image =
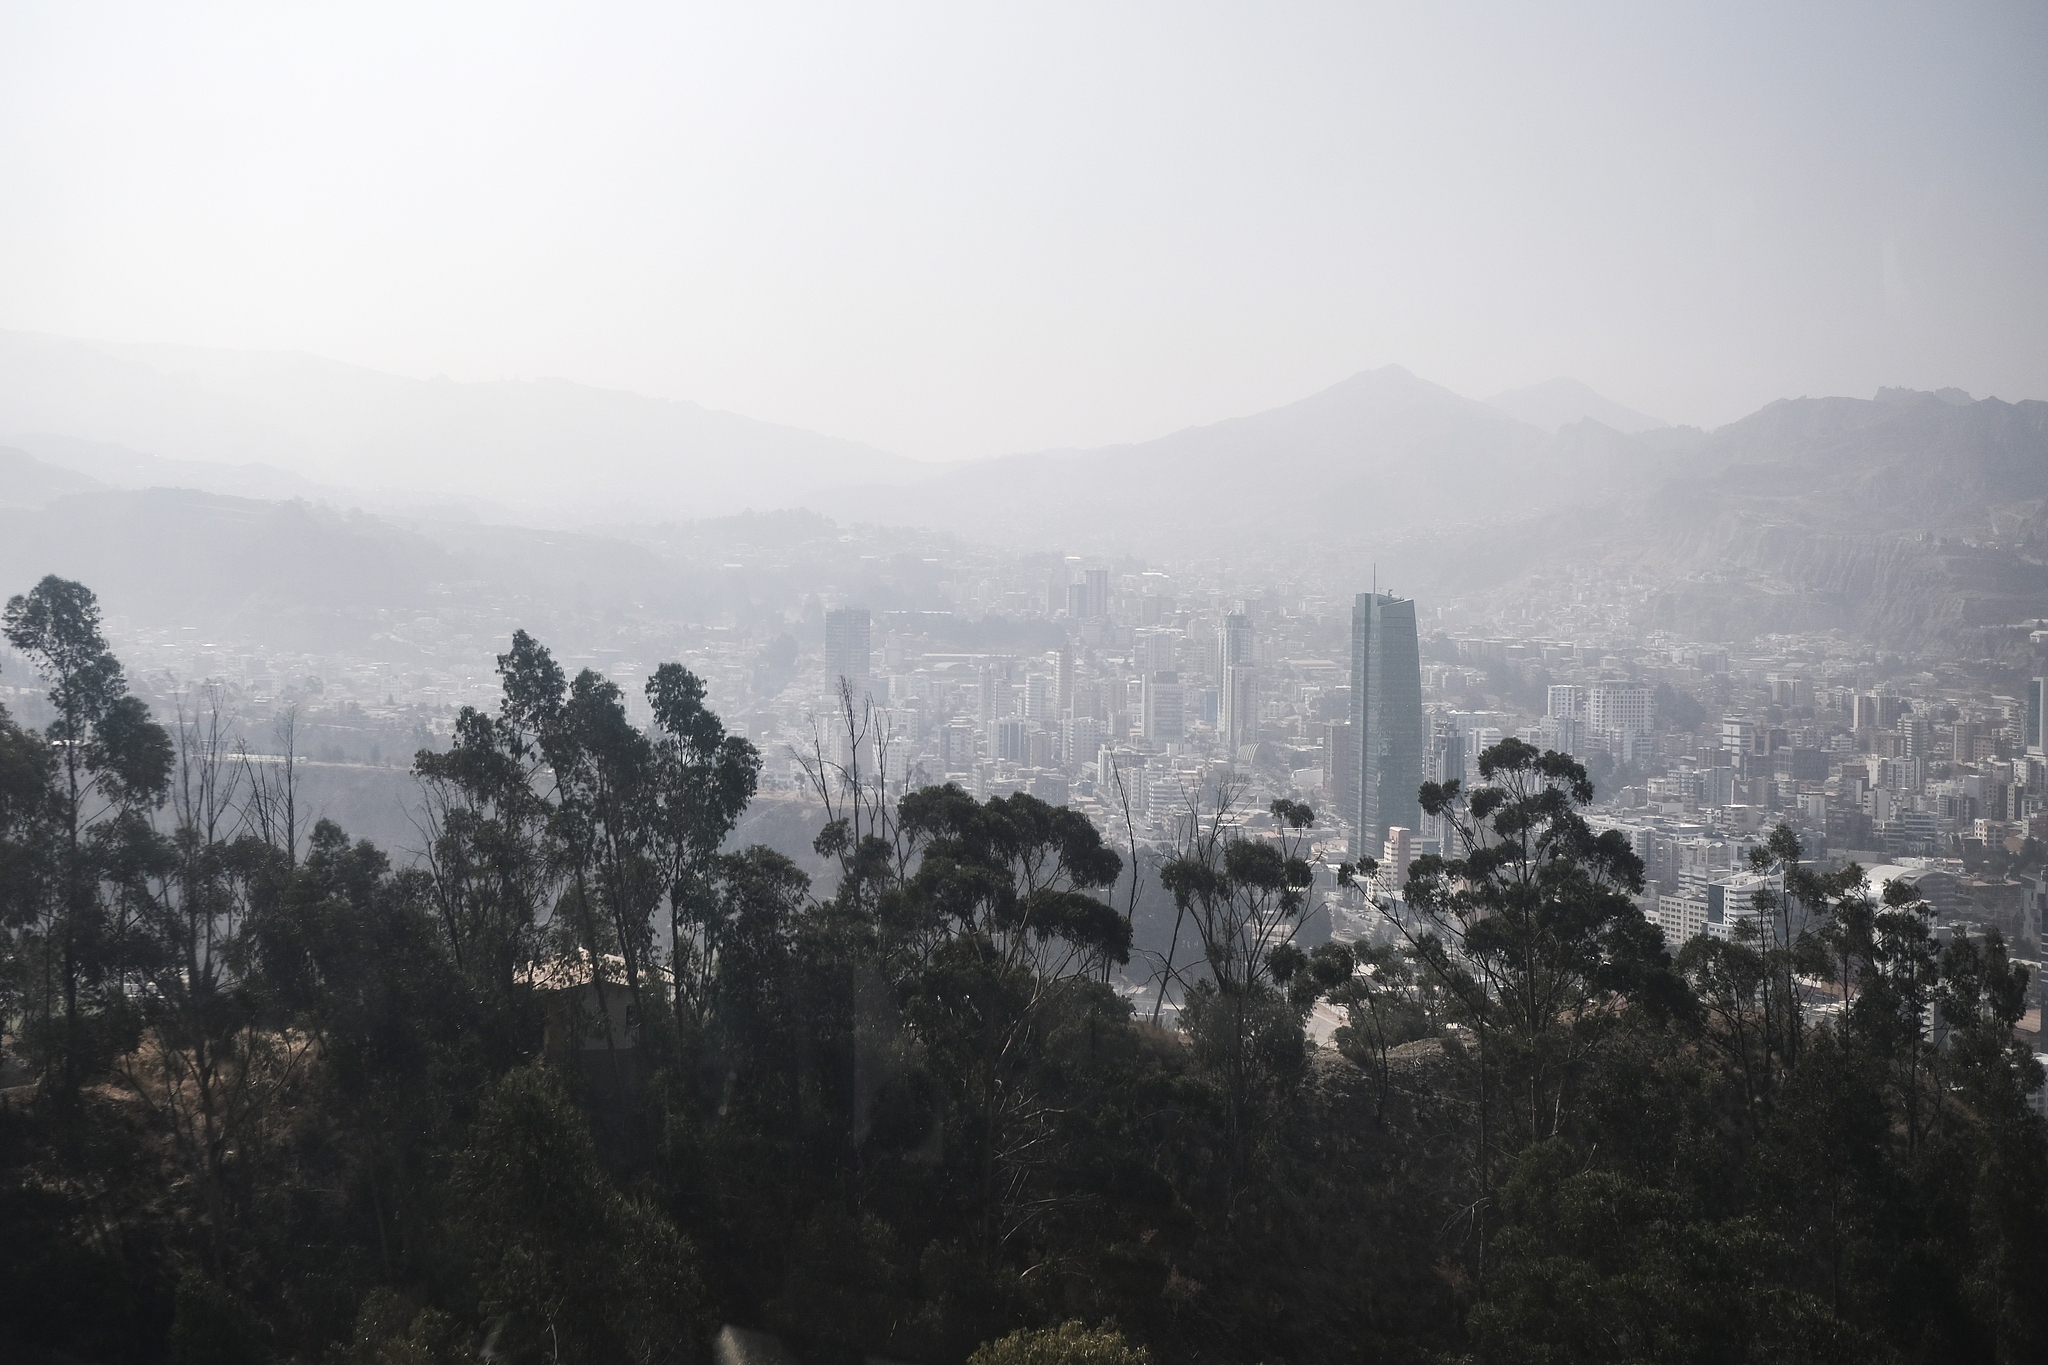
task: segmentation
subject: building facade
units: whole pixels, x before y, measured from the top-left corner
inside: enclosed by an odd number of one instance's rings
[[[1258,743],[1258,699],[1255,670],[1247,665],[1234,665],[1225,670],[1219,692],[1218,729],[1228,753],[1234,756],[1239,748]]]
[[[1383,848],[1390,827],[1421,828],[1419,797],[1427,732],[1422,707],[1418,628],[1414,601],[1374,592],[1359,594],[1354,603],[1352,634],[1352,738],[1357,767],[1353,854],[1374,854]]]
[[[825,617],[825,665],[827,677],[835,682],[843,676],[860,692],[870,676],[871,634],[870,612],[864,608],[843,608],[827,611]]]
[[[1184,702],[1182,686],[1178,672],[1157,671],[1144,678],[1141,697],[1141,726],[1144,737],[1149,746],[1178,745],[1184,741]]]

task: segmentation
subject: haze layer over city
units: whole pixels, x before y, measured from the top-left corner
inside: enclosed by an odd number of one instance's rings
[[[0,872],[0,1210],[15,1235],[0,1346],[33,1359],[1206,1361],[1502,1358],[2027,1359],[2048,1340],[2048,1138],[2038,1057],[2048,802],[2048,19],[2032,7],[962,6],[257,7],[21,4],[0,13]]]

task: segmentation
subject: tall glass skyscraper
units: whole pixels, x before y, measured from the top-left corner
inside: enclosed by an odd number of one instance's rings
[[[1390,827],[1420,828],[1419,789],[1422,783],[1427,734],[1422,707],[1417,619],[1414,601],[1376,593],[1361,593],[1355,599],[1352,634],[1352,753],[1357,766],[1354,783],[1348,783],[1344,814],[1355,830],[1352,855],[1379,858]]]

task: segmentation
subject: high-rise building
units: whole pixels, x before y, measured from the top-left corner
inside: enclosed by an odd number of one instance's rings
[[[1255,670],[1248,665],[1232,665],[1225,670],[1219,695],[1218,732],[1228,752],[1233,755],[1239,747],[1258,743],[1258,705]]]
[[[1979,740],[1982,727],[1975,719],[1960,719],[1951,726],[1951,755],[1954,761],[1960,763],[1972,763],[1976,761]]]
[[[1029,731],[1023,718],[1010,717],[996,720],[989,727],[991,757],[1000,762],[1023,764],[1029,760]]]
[[[1238,748],[1258,741],[1257,687],[1254,670],[1255,646],[1250,616],[1241,611],[1225,614],[1217,646],[1217,676],[1219,683],[1218,732],[1228,752],[1234,755]]]
[[[1355,825],[1356,783],[1349,779],[1355,771],[1351,738],[1351,722],[1345,721],[1322,721],[1321,734],[1322,760],[1326,784],[1335,798],[1340,817],[1348,824]]]
[[[1170,629],[1144,629],[1137,633],[1134,646],[1134,666],[1142,675],[1177,671],[1177,650],[1182,632]]]
[[[1468,732],[1456,723],[1439,719],[1432,726],[1428,736],[1423,773],[1423,780],[1440,783],[1466,780]],[[1465,850],[1458,847],[1454,820],[1448,815],[1440,817],[1423,814],[1420,830],[1423,838],[1436,841],[1446,857],[1457,856]]]
[[[1568,714],[1563,715],[1552,713],[1542,718],[1535,727],[1533,740],[1539,748],[1577,756],[1582,749],[1587,748],[1584,723]]]
[[[1091,619],[1105,618],[1109,615],[1110,597],[1109,571],[1105,569],[1089,569],[1084,571],[1084,617]]]
[[[1097,720],[1089,716],[1070,716],[1061,725],[1062,740],[1061,747],[1064,762],[1070,767],[1092,763],[1101,747],[1102,727]]]
[[[870,670],[871,628],[869,611],[863,607],[828,610],[825,616],[825,666],[828,679],[835,685],[843,677],[855,686],[856,693],[867,682]]]
[[[1372,592],[1357,595],[1353,611],[1351,692],[1354,750],[1358,760],[1358,818],[1354,823],[1353,854],[1370,854],[1383,847],[1389,827],[1420,828],[1421,820],[1418,793],[1421,784],[1426,732],[1422,707],[1418,633],[1414,601]]]
[[[939,732],[939,763],[942,770],[949,773],[970,771],[979,755],[975,728],[966,721],[957,721],[944,726]]]
[[[876,775],[876,736],[869,734],[849,735],[842,726],[833,736],[833,760],[847,777],[850,786],[857,777],[860,783],[870,782]]]
[[[1582,715],[1586,705],[1584,690],[1577,684],[1551,684],[1547,690],[1547,715],[1551,717],[1574,719]]]
[[[1653,691],[1645,687],[1633,687],[1618,683],[1598,683],[1589,690],[1586,700],[1586,720],[1590,729],[1596,731],[1614,730],[1629,734],[1647,734],[1653,732],[1655,716]]]
[[[1056,722],[1057,716],[1054,706],[1055,679],[1039,672],[1026,675],[1024,698],[1024,718],[1035,725],[1042,726]]]
[[[1232,667],[1253,665],[1255,661],[1253,632],[1250,617],[1241,611],[1225,615],[1219,641],[1219,677]]]
[[[1452,781],[1464,782],[1467,774],[1468,732],[1455,724],[1439,720],[1432,729],[1425,761],[1424,780],[1445,783]]]
[[[1170,671],[1159,671],[1146,676],[1143,687],[1141,721],[1145,741],[1154,747],[1181,743],[1184,737],[1184,702],[1179,673]]]
[[[2044,727],[2044,706],[2048,706],[2048,678],[2036,678],[2027,680],[2022,707],[2022,745],[2026,755],[2040,757],[2048,754],[2048,727]]]

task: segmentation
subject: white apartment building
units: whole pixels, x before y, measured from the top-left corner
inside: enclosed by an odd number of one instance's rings
[[[1594,684],[1588,691],[1586,701],[1586,718],[1588,726],[1595,731],[1617,730],[1629,734],[1647,734],[1655,731],[1654,693],[1648,688],[1609,682]]]

